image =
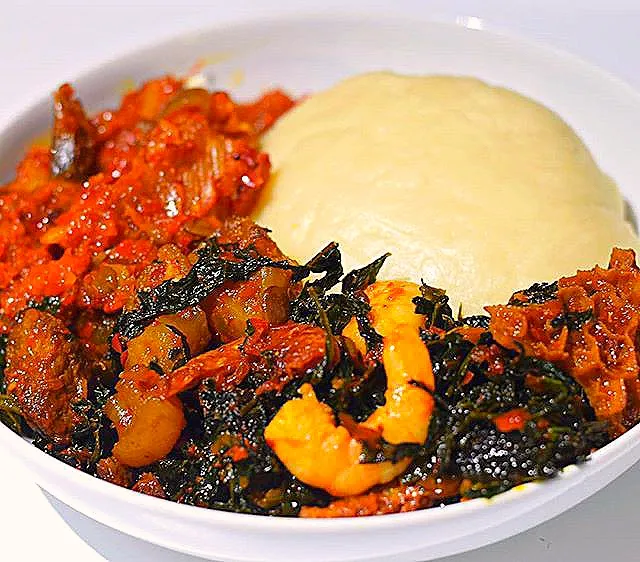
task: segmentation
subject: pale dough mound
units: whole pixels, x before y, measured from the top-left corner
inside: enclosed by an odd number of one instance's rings
[[[465,314],[481,313],[484,305],[505,302],[515,290],[608,262],[612,247],[637,247],[637,239],[624,217],[624,202],[615,184],[602,173],[577,135],[554,112],[512,91],[488,85],[476,79],[444,76],[411,77],[385,73],[374,73],[353,77],[309,98],[283,117],[263,140],[273,164],[273,179],[254,218],[273,230],[273,236],[284,252],[303,262],[331,240],[339,241],[347,270],[365,264],[387,251],[392,253],[379,277],[418,280],[446,289],[455,307],[461,302]]]

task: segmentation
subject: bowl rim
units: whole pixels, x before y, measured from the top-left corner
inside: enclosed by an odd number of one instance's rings
[[[417,524],[461,518],[482,510],[487,512],[500,506],[521,502],[523,495],[551,493],[552,499],[579,485],[586,479],[615,462],[640,436],[640,423],[592,454],[583,464],[567,466],[552,479],[535,481],[518,486],[490,498],[482,498],[409,512],[361,517],[344,517],[321,519],[258,515],[192,506],[154,497],[112,484],[68,465],[43,452],[0,422],[0,442],[8,445],[10,450],[16,453],[25,468],[35,474],[30,464],[38,465],[61,480],[78,479],[80,485],[100,497],[109,496],[117,501],[132,507],[142,507],[152,511],[170,512],[184,520],[199,520],[211,524],[222,523],[229,528],[246,529],[248,524],[255,530],[287,530],[318,534],[341,531],[385,529],[400,524]],[[564,50],[534,41],[514,33],[492,30],[473,30],[458,21],[447,21],[421,16],[417,18],[394,14],[366,13],[356,10],[336,10],[331,13],[299,10],[295,13],[255,16],[244,16],[240,19],[208,24],[198,28],[164,36],[133,48],[117,51],[109,57],[78,71],[74,76],[65,78],[80,82],[92,81],[127,58],[141,57],[185,40],[196,40],[202,36],[230,28],[236,29],[288,25],[299,23],[341,22],[387,25],[420,23],[505,39],[529,50],[555,57],[600,81],[605,81],[627,98],[632,98],[640,110],[640,93],[619,77]],[[6,119],[0,120],[0,139],[20,128],[20,122],[51,98],[49,94],[40,94],[19,105],[22,109],[15,114],[11,107]],[[104,522],[109,517],[102,516]]]

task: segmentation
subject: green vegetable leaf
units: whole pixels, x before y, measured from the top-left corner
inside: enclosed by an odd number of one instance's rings
[[[140,334],[146,326],[159,316],[178,312],[197,304],[227,282],[247,280],[253,273],[265,267],[271,267],[293,271],[295,280],[306,278],[310,268],[303,266],[297,266],[285,261],[275,261],[261,255],[253,248],[241,249],[236,244],[219,244],[215,238],[207,240],[197,251],[198,259],[189,272],[182,279],[165,281],[158,286],[148,291],[138,292],[139,305],[136,309],[123,312],[118,319],[116,327],[117,333],[127,341]]]

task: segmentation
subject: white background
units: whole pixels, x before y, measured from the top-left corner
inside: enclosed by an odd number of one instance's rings
[[[526,36],[568,50],[610,71],[640,89],[640,3],[600,0],[583,2],[496,0],[482,2],[398,0],[385,2],[331,1],[266,2],[237,0],[173,3],[145,0],[85,2],[0,2],[0,128],[28,103],[90,66],[162,37],[205,27],[209,24],[283,12],[361,11],[383,13],[403,12],[445,21],[467,21],[468,16],[477,17],[484,28]],[[145,543],[97,524],[42,493],[0,450],[0,560],[15,561],[62,560],[90,562],[111,561],[197,562],[195,558],[180,555]],[[587,501],[563,515],[512,539],[463,555],[442,559],[447,562],[599,562],[640,561],[640,467],[636,467]]]

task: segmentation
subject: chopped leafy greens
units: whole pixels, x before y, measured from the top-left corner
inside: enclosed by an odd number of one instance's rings
[[[429,350],[435,380],[434,405],[426,444],[386,442],[379,433],[359,425],[385,403],[386,375],[379,352],[382,339],[369,320],[370,305],[366,293],[388,257],[387,253],[363,268],[344,274],[339,246],[332,242],[303,266],[265,258],[253,248],[244,249],[209,238],[197,251],[198,259],[184,278],[162,282],[157,288],[138,293],[138,308],[121,313],[115,329],[125,341],[138,335],[154,318],[196,305],[225,283],[246,280],[264,266],[292,271],[298,292],[289,304],[289,320],[323,327],[329,340],[341,341],[341,346],[329,345],[325,362],[276,391],[256,392],[272,375],[269,368],[253,369],[232,389],[219,390],[211,378],[180,394],[188,423],[177,446],[165,458],[145,467],[131,470],[133,481],[143,473],[152,472],[168,499],[199,506],[254,514],[296,516],[303,506],[327,506],[333,499],[325,492],[302,483],[289,472],[265,441],[264,430],[285,402],[295,397],[302,382],[312,383],[317,398],[332,409],[336,420],[362,441],[361,463],[376,463],[414,459],[400,481],[410,485],[434,476],[460,483],[457,497],[443,498],[446,503],[462,498],[488,497],[522,483],[553,476],[565,466],[584,461],[592,451],[610,441],[607,424],[597,421],[580,385],[557,365],[500,347],[491,336],[488,316],[454,317],[446,292],[422,283],[419,296],[414,298],[415,312],[425,318],[421,336]],[[76,400],[72,406],[80,422],[75,426],[68,443],[60,444],[28,429],[13,398],[6,394],[3,373],[7,336],[0,336],[0,420],[20,434],[33,436],[35,445],[74,467],[95,474],[97,461],[110,456],[117,435],[102,410],[114,387],[93,382],[86,400]],[[522,306],[544,302],[557,294],[557,284],[539,283],[514,295],[509,303]],[[563,313],[552,321],[553,327],[576,330],[593,318],[593,311]],[[363,358],[350,340],[339,337],[347,324],[354,319],[369,351]],[[56,315],[59,311],[59,303],[54,299],[33,305]],[[520,412],[517,423],[506,426],[499,421],[511,412]],[[482,330],[472,341],[463,335],[468,328]],[[247,321],[247,337],[255,327]]]
[[[139,306],[133,310],[123,312],[117,321],[117,331],[125,340],[129,340],[141,333],[145,326],[159,316],[178,312],[199,303],[214,291],[227,282],[246,280],[260,268],[270,267],[294,271],[294,279],[302,279],[308,275],[309,267],[297,266],[285,261],[276,261],[261,255],[254,248],[242,249],[234,244],[219,244],[215,238],[210,238],[196,251],[198,259],[189,272],[182,279],[165,281],[151,290],[138,292]]]
[[[402,480],[411,483],[434,473],[444,477],[457,478],[468,484],[461,486],[461,496],[468,498],[493,495],[524,482],[553,476],[566,465],[583,462],[593,449],[601,447],[609,441],[607,423],[597,421],[580,385],[571,377],[552,363],[513,352],[500,347],[487,331],[476,344],[466,339],[453,330],[440,338],[426,338],[430,352],[436,383],[436,406],[431,420],[428,441]],[[523,410],[527,413],[522,425],[509,431],[501,430],[495,421],[501,413]],[[441,296],[435,294],[431,297],[442,304]],[[460,323],[468,326],[464,319]]]
[[[296,322],[317,324],[323,327],[325,317],[333,335],[340,334],[349,321],[355,317],[359,330],[369,349],[373,349],[383,341],[370,324],[368,317],[370,307],[363,290],[375,281],[379,271],[389,254],[384,255],[365,267],[351,271],[342,278],[341,292],[330,292],[340,281],[343,271],[340,253],[336,245],[330,245],[330,252],[319,260],[315,258],[307,264],[311,271],[325,274],[320,280],[307,281],[297,299],[292,302],[290,316]]]
[[[548,283],[541,282],[539,283],[535,283],[530,287],[524,290],[515,293],[510,299],[508,303],[509,305],[522,306],[529,304],[541,304],[550,300],[556,297],[558,290],[558,282]]]

